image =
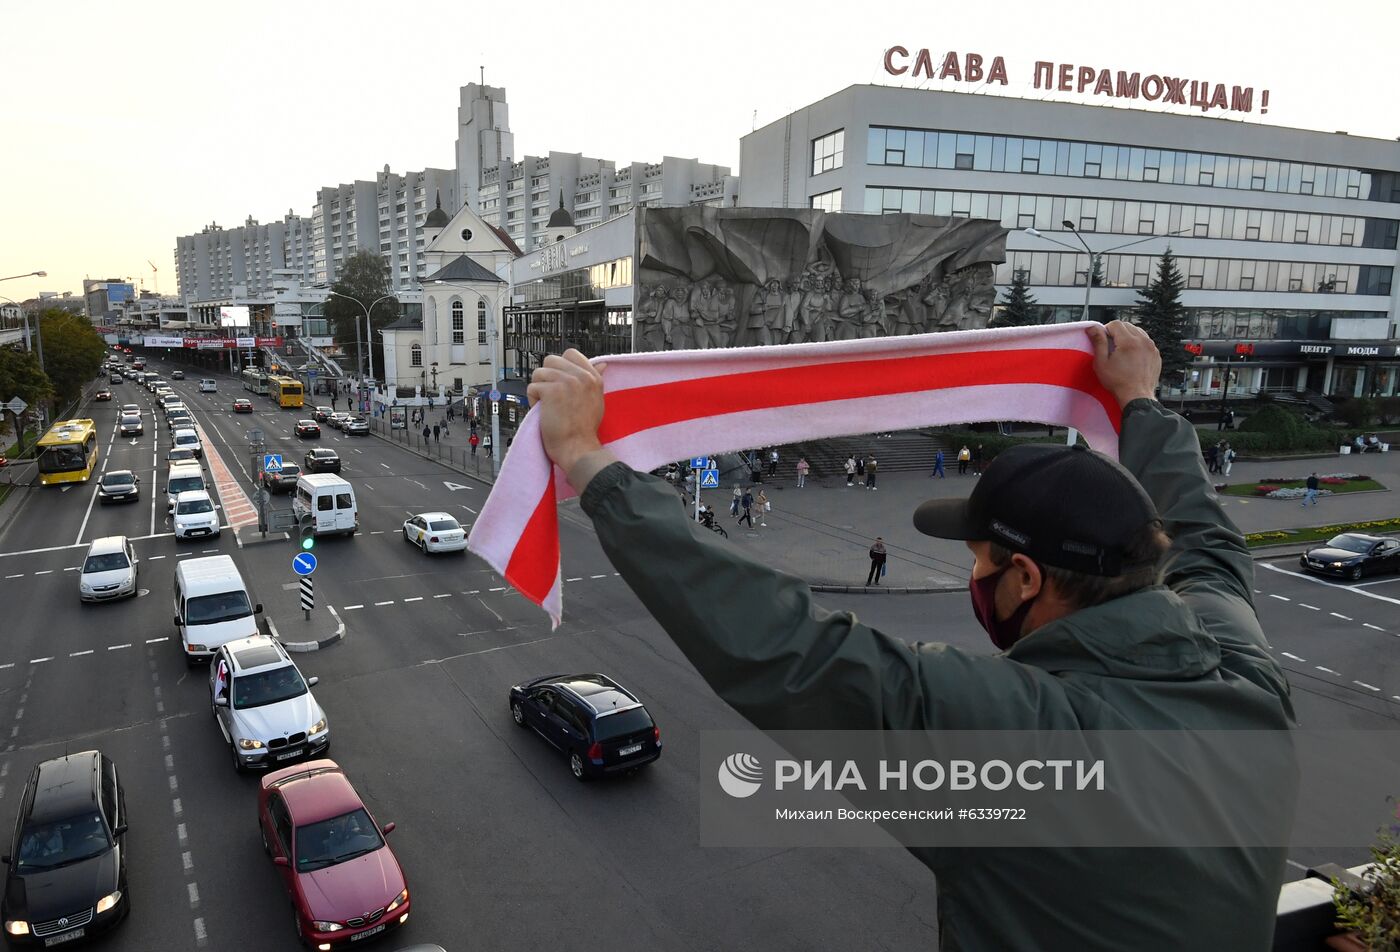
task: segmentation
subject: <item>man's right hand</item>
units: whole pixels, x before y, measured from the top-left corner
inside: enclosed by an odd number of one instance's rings
[[[583,354],[573,348],[561,355],[549,355],[532,375],[527,394],[533,406],[532,413],[538,413],[541,436],[545,452],[568,475],[580,458],[602,448],[596,434],[604,412],[602,375]]]
[[[1094,369],[1101,383],[1117,400],[1121,409],[1137,398],[1154,399],[1161,372],[1162,361],[1158,349],[1145,330],[1118,319],[1106,325],[1094,325],[1085,329],[1094,347]]]

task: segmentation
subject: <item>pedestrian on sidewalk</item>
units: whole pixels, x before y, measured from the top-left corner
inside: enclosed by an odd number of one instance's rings
[[[1230,474],[1232,466],[1237,455],[1228,442],[1224,444],[1223,464],[1222,471],[1227,478]]]
[[[479,438],[475,432],[472,432],[469,439],[470,451],[473,458],[476,456],[477,450],[479,443]]]
[[[866,464],[866,468],[865,488],[872,490],[876,489],[876,481],[878,466],[876,458],[872,456]]]
[[[846,485],[848,488],[853,485],[856,472],[856,462],[853,456],[849,456],[844,466],[847,480]]]
[[[769,456],[769,462],[768,475],[776,478],[779,462],[779,450],[775,447],[771,449]]]
[[[491,459],[492,453],[492,440],[491,436],[488,432],[482,439],[482,444],[486,457]]]
[[[974,476],[980,476],[982,473],[984,454],[983,444],[979,443],[972,452],[972,468]]]
[[[424,424],[423,432],[423,436],[425,443],[430,439],[431,435],[431,428]]]
[[[887,557],[887,553],[881,537],[877,537],[868,552],[871,563],[865,586],[878,585],[880,577],[883,575]]]
[[[440,424],[443,436],[450,436],[447,418],[445,417],[440,420]]]
[[[733,488],[730,509],[730,513],[737,521],[739,517],[743,491],[740,485],[736,483]]]
[[[944,454],[941,448],[936,451],[933,471],[928,478],[937,478],[942,479],[946,478],[944,467]]]
[[[760,522],[760,526],[766,527],[766,521],[765,516],[766,512],[771,510],[771,503],[763,490],[761,488],[755,497],[755,501],[757,508]]]
[[[856,458],[856,476],[863,479],[865,474],[866,458],[864,454],[862,454]]]
[[[336,394],[332,394],[331,398],[332,410],[334,411],[338,409],[337,404],[338,398]]]
[[[447,421],[454,421],[454,408],[450,403],[447,408],[446,417]]]
[[[968,470],[968,466],[971,459],[971,449],[965,444],[959,451],[957,458],[959,475],[965,475]]]
[[[1219,443],[1208,446],[1205,452],[1208,472],[1213,474],[1220,472],[1219,455]]]
[[[441,427],[436,424],[432,426],[432,433],[435,443],[440,444],[441,436]]]
[[[1305,507],[1311,504],[1316,507],[1319,491],[1319,480],[1315,471],[1308,478],[1306,482],[1306,494],[1301,506]]]
[[[741,498],[742,514],[736,522],[741,523],[746,521],[751,529],[754,527],[752,516],[752,510],[754,502],[754,496],[751,490],[745,490]]]
[[[807,476],[810,470],[810,465],[804,457],[800,457],[796,465],[797,483],[797,488],[804,488]]]

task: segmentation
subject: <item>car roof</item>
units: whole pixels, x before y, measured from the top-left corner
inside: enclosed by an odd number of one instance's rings
[[[177,439],[186,434],[197,437],[198,439],[198,432],[192,427],[179,427],[174,430],[173,438]]]
[[[1337,534],[1373,543],[1383,541],[1383,537],[1378,536],[1365,533],[1353,532],[1344,532]]]
[[[176,497],[177,503],[180,501],[195,501],[201,498],[212,501],[208,492],[204,490],[185,490],[177,493]]]
[[[69,817],[96,804],[98,772],[101,768],[101,756],[98,750],[87,750],[44,761],[36,767],[35,794],[26,819],[33,821],[47,821]]]
[[[337,455],[335,450],[330,448],[323,447],[321,448],[316,448],[309,451],[309,455],[314,455],[320,457],[327,457]]]
[[[314,419],[306,418],[308,419],[301,419],[297,421],[298,425],[303,424],[317,425]]]
[[[428,520],[443,518],[451,518],[455,520],[456,517],[449,513],[440,511],[425,512],[417,513],[416,517]]]
[[[202,468],[197,461],[192,459],[188,460],[180,460],[172,462],[169,468],[169,472],[172,477],[178,475],[202,475]]]
[[[236,673],[249,673],[263,669],[283,667],[291,663],[290,658],[276,641],[268,636],[259,634],[229,642],[225,646]]]
[[[319,769],[310,770],[276,783],[295,825],[301,826],[338,816],[362,808],[363,803],[345,775],[338,767],[332,770],[323,766]]]
[[[125,536],[117,535],[95,539],[90,545],[88,555],[106,554],[124,551],[127,540]]]
[[[121,475],[124,476],[134,476],[133,470],[125,469],[116,469],[107,471],[101,478],[103,481],[109,477]]]
[[[596,714],[605,714],[641,706],[640,702],[625,689],[604,675],[594,673],[559,677],[551,681],[553,685],[566,691],[573,695]]]

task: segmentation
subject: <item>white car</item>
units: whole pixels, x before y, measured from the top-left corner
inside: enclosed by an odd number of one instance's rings
[[[403,523],[403,534],[405,541],[417,545],[426,553],[451,552],[465,551],[467,533],[452,514],[444,512],[429,512],[415,515]]]
[[[323,755],[330,744],[327,717],[309,690],[319,681],[316,677],[304,678],[281,644],[266,635],[255,635],[227,643],[216,651],[209,667],[209,686],[212,710],[229,747],[236,772],[256,768],[276,768],[296,758]]]
[[[199,381],[199,393],[210,393],[217,392],[217,383],[215,379],[206,378]]]
[[[202,458],[202,444],[196,430],[190,427],[175,428],[172,435],[174,448],[187,448],[192,450],[196,456]]]
[[[90,546],[80,571],[80,597],[83,602],[103,601],[123,597],[133,597],[137,595],[139,566],[132,547],[126,536],[113,536],[96,539]]]
[[[207,491],[201,490],[192,490],[179,493],[176,497],[173,515],[173,527],[176,540],[210,537],[219,537],[221,530],[219,524],[219,515]]]

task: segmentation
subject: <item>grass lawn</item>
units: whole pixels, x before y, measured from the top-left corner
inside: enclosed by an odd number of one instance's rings
[[[1336,535],[1346,532],[1361,532],[1373,534],[1383,534],[1400,532],[1400,518],[1394,518],[1354,523],[1345,523],[1286,530],[1272,530],[1247,534],[1246,542],[1249,547],[1284,545],[1295,543],[1301,544],[1327,540]]]
[[[1306,478],[1294,480],[1282,481],[1271,481],[1267,483],[1255,482],[1227,485],[1223,491],[1227,495],[1248,497],[1263,496],[1255,491],[1258,485],[1269,485],[1278,488],[1291,488],[1302,489],[1306,488]],[[1323,482],[1321,488],[1337,494],[1365,491],[1386,491],[1387,487],[1375,480],[1370,478],[1363,480],[1347,480],[1337,484]]]

